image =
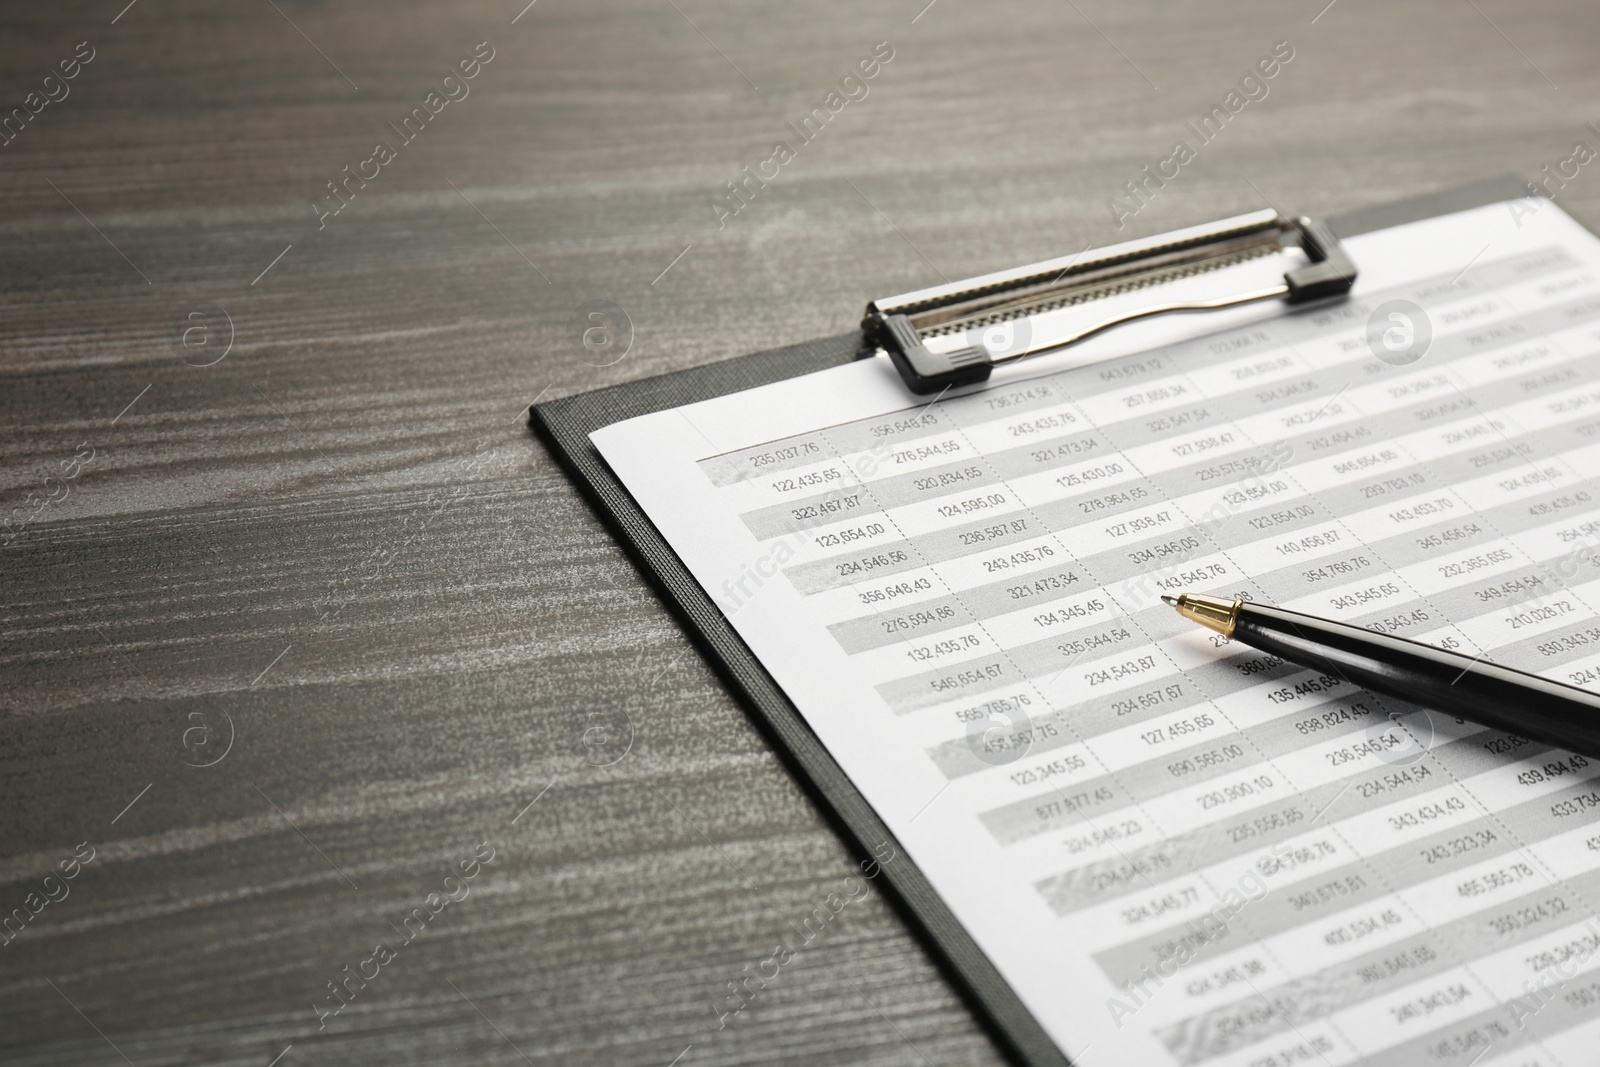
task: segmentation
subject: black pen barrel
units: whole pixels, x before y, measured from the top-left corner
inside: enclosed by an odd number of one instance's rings
[[[1444,649],[1305,614],[1246,602],[1238,611],[1233,637],[1257,649],[1323,672],[1369,690],[1589,756],[1600,756],[1600,696],[1576,687]]]

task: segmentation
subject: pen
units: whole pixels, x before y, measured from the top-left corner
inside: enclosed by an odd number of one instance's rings
[[[1230,598],[1188,593],[1161,597],[1183,616],[1227,637],[1301,666],[1320,670],[1362,688],[1588,756],[1600,756],[1600,695],[1550,679],[1430,645],[1307,614]]]

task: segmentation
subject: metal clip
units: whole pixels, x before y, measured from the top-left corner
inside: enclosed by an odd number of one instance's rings
[[[1122,324],[1158,315],[1210,311],[1276,298],[1294,304],[1345,296],[1351,289],[1358,270],[1327,226],[1306,217],[1286,218],[1267,210],[1107,249],[1057,259],[868,303],[862,325],[867,342],[886,351],[913,393],[927,394],[987,380],[994,367],[1060,350]],[[1214,300],[1157,303],[1098,321],[1066,337],[996,355],[980,343],[937,353],[926,346],[925,338],[957,333],[1179,279],[1287,249],[1298,246],[1310,262],[1285,272],[1282,284]]]

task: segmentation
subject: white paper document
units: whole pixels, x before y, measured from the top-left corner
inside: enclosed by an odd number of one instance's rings
[[[612,425],[592,435],[599,451],[1046,1031],[1085,1066],[1284,1067],[1301,1064],[1581,1065],[1600,1062],[1600,763],[1378,696],[1225,641],[1177,616],[1158,596],[1187,591],[1243,596],[1465,651],[1600,689],[1600,242],[1550,203],[1497,204],[1346,240],[1361,275],[1350,300],[1294,313],[1279,305],[1121,327],[1067,354],[1014,365],[981,390],[917,399],[881,357]],[[1225,293],[1281,279],[1283,257],[1265,257],[1186,282]]]

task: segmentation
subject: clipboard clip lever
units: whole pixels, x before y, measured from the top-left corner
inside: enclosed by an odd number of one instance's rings
[[[1282,297],[1290,305],[1347,296],[1358,271],[1327,225],[1304,216],[1289,218],[1269,209],[1167,234],[869,302],[862,324],[870,356],[880,347],[887,353],[912,392],[923,395],[987,380],[995,367],[1063,349],[1122,324],[1159,315],[1211,311]],[[999,353],[991,352],[980,333],[1002,322],[1080,304],[1228,266],[1297,246],[1309,262],[1286,271],[1280,284],[1210,300],[1158,302],[1113,314],[1065,336]],[[928,338],[965,334],[968,345],[930,349]]]

